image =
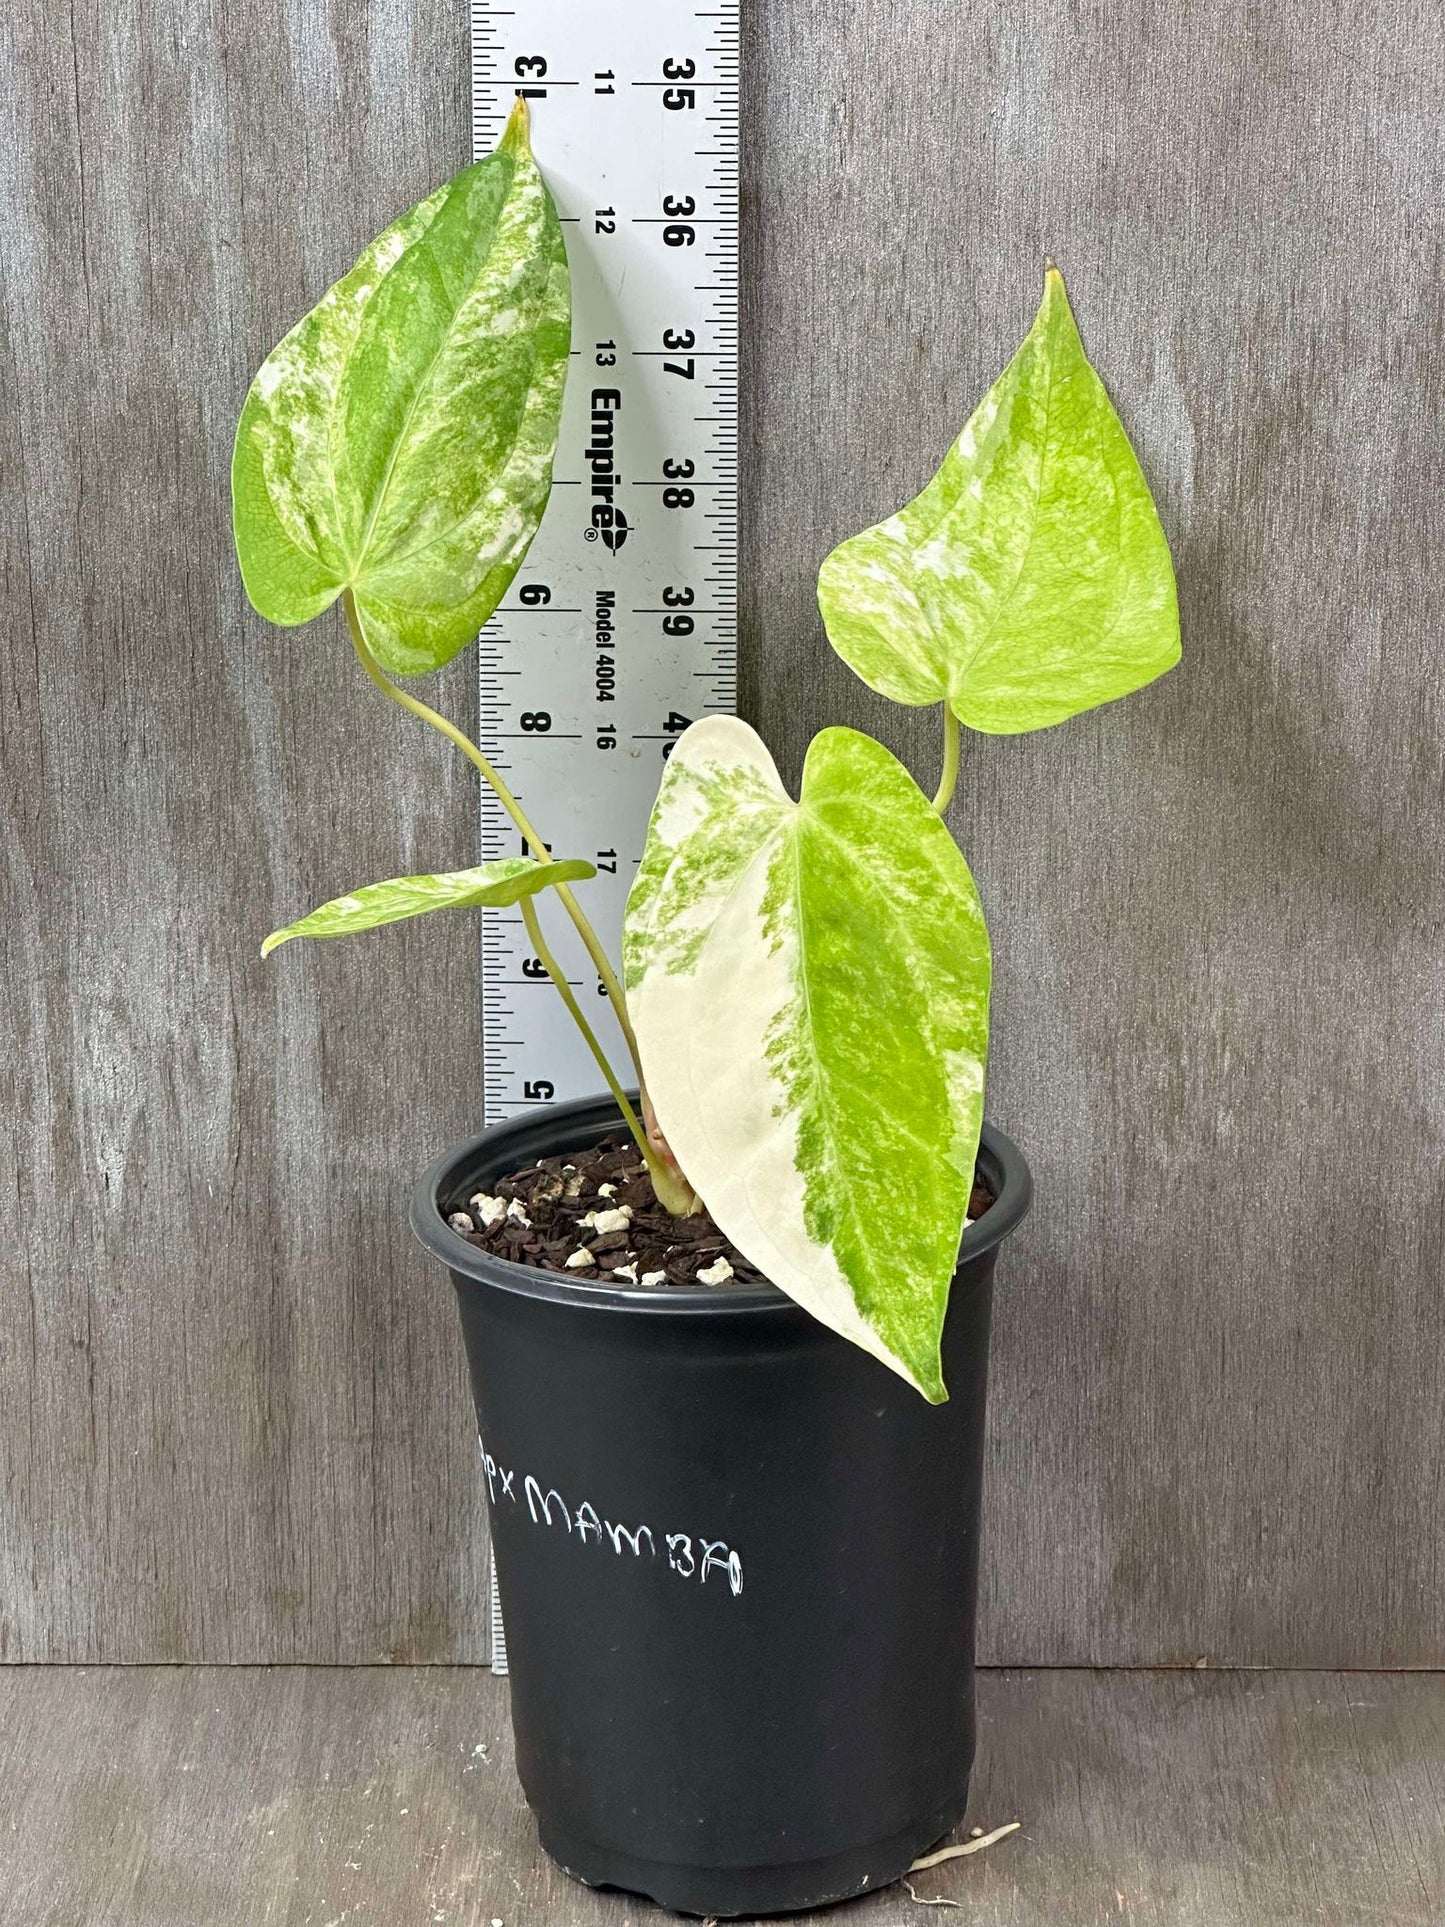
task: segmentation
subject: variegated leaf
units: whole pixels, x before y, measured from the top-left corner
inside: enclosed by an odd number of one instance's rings
[[[402,877],[360,887],[354,892],[323,904],[304,918],[270,934],[261,946],[263,957],[282,944],[296,937],[333,938],[446,908],[509,905],[550,886],[585,880],[596,874],[593,864],[573,859],[543,863],[524,857],[503,859],[458,872]]]
[[[941,1329],[965,1218],[981,1124],[990,964],[985,924],[970,871],[938,816],[899,762],[875,741],[848,729],[826,729],[810,745],[799,803],[790,799],[760,738],[738,719],[711,717],[680,737],[667,768],[625,920],[625,980],[649,1092],[662,1133],[723,1230],[777,1285],[822,1321],[880,1358],[935,1402],[946,1396],[938,1360]]]
[[[351,587],[373,651],[389,670],[409,673],[437,668],[470,640],[495,608],[526,552],[547,501],[568,356],[570,317],[567,267],[558,218],[529,148],[521,102],[495,154],[467,168],[387,230],[269,356],[252,384],[238,428],[232,470],[235,541],[247,591],[258,612],[281,625],[303,624]]]
[[[922,493],[888,520],[839,545],[820,570],[819,600],[829,637],[837,651],[868,685],[901,704],[948,702],[959,720],[982,732],[1011,733],[1045,727],[1137,689],[1173,666],[1180,654],[1175,587],[1169,552],[1147,485],[1102,383],[1086,358],[1059,272],[1050,266],[1035,324]]]

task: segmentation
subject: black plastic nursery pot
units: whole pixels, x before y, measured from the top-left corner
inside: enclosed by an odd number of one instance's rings
[[[432,1164],[413,1193],[412,1226],[452,1275],[470,1367],[507,1643],[518,1772],[547,1852],[584,1883],[637,1891],[678,1912],[723,1917],[806,1909],[888,1884],[964,1817],[974,1748],[974,1630],[991,1285],[999,1246],[1028,1208],[1031,1184],[1024,1158],[1006,1138],[985,1127],[979,1160],[997,1201],[964,1238],[942,1345],[949,1401],[935,1408],[879,1362],[817,1323],[771,1286],[633,1288],[585,1284],[487,1255],[451,1231],[445,1218],[479,1188],[537,1159],[593,1143],[620,1120],[603,1098],[556,1106],[490,1130]]]

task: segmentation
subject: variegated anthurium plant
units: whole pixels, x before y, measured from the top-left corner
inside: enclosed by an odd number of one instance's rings
[[[269,356],[249,390],[232,463],[239,564],[253,605],[276,624],[303,624],[340,599],[356,654],[373,684],[452,740],[501,799],[529,853],[452,873],[368,884],[267,938],[337,936],[449,906],[518,904],[535,949],[588,1043],[669,1209],[683,1215],[704,1202],[724,1234],[800,1305],[940,1402],[940,1335],[966,1217],[982,1121],[991,969],[988,935],[974,880],[943,819],[957,779],[960,724],[993,735],[1041,729],[1142,687],[1179,659],[1178,618],[1169,551],[1134,452],[1079,339],[1060,274],[1050,264],[1036,322],[920,495],[886,520],[840,545],[821,566],[818,600],[831,644],[867,685],[902,704],[941,708],[944,775],[931,800],[888,749],[850,728],[826,728],[811,742],[798,799],[789,796],[763,743],[743,721],[714,715],[685,731],[668,762],[622,934],[625,989],[571,886],[594,874],[587,862],[557,858],[468,736],[392,679],[437,669],[476,636],[518,569],[547,504],[568,357],[570,288],[558,217],[532,156],[520,101],[499,146],[389,228]],[[641,1095],[639,1118],[545,943],[532,898],[555,889],[611,997]]]

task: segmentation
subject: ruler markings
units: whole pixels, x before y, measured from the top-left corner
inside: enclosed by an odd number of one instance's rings
[[[565,223],[574,290],[573,356],[558,456],[558,492],[506,603],[480,638],[480,740],[562,856],[581,855],[600,869],[583,896],[604,941],[615,956],[624,904],[668,745],[689,719],[733,706],[735,678],[738,62],[740,1],[699,11],[664,0],[632,0],[626,9],[580,9],[574,0],[524,0],[510,9],[472,0],[473,143],[479,155],[493,148],[518,91],[530,98],[534,143]],[[484,1103],[487,1122],[599,1088],[599,1075],[556,1000],[517,995],[543,985],[516,911],[486,914],[483,935]],[[618,1031],[586,954],[549,900],[539,910],[565,970],[619,1067],[625,1062]],[[484,858],[516,852],[516,831],[488,797],[479,835]]]

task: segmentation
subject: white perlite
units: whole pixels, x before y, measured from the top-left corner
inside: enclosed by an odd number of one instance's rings
[[[612,1267],[614,1277],[621,1278],[633,1283],[638,1282],[636,1261]]]
[[[643,1286],[657,1286],[662,1284],[666,1281],[667,1273],[663,1270],[655,1270],[643,1274],[640,1281]]]
[[[489,1228],[501,1221],[507,1214],[507,1203],[500,1198],[479,1192],[469,1200],[472,1211],[480,1222],[482,1228]]]
[[[708,1285],[720,1285],[735,1274],[727,1258],[720,1255],[713,1265],[699,1270],[696,1275],[698,1282]]]
[[[614,1197],[616,1193],[616,1189],[615,1185],[609,1182],[605,1182],[598,1185],[597,1190],[597,1195],[601,1197],[610,1198]]]
[[[565,1261],[566,1268],[577,1269],[595,1264],[596,1260],[590,1249],[582,1247],[568,1256]]]
[[[447,1221],[450,1227],[459,1232],[472,1232],[475,1228],[472,1218],[466,1212],[458,1211],[451,1213]]]
[[[632,1216],[632,1208],[626,1205],[587,1213],[579,1221],[582,1228],[590,1227],[603,1234],[627,1229]]]
[[[520,1200],[513,1199],[507,1204],[506,1216],[508,1220],[517,1224],[523,1228],[530,1228],[532,1222]]]

